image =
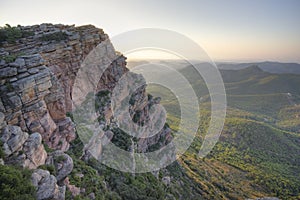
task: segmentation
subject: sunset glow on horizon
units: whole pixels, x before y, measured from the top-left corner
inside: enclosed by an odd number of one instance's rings
[[[199,44],[214,61],[267,61],[296,62],[300,63],[300,28],[299,24],[300,14],[300,1],[294,0],[288,0],[284,1],[276,0],[267,0],[263,1],[259,0],[247,1],[232,0],[224,1],[220,0],[214,1],[199,1],[195,0],[181,1],[141,1],[137,0],[119,1],[115,0],[65,1],[23,0],[25,1],[9,0],[11,1],[0,0],[0,27],[6,24],[15,25],[29,25],[45,23],[54,23],[82,25],[87,24],[92,24],[102,29],[111,37],[130,30],[142,28],[158,28],[171,30],[183,34]],[[173,59],[173,56],[156,52],[143,51],[139,53],[131,54],[132,59],[154,58],[161,59]]]

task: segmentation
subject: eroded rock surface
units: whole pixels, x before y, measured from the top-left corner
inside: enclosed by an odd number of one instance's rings
[[[5,154],[5,158],[4,159],[5,163],[9,164],[18,165],[23,167],[27,167],[31,169],[34,169],[41,165],[45,164],[45,161],[47,157],[47,154],[42,143],[42,136],[38,133],[34,133],[30,135],[27,133],[22,131],[20,127],[8,125],[3,128],[0,135],[0,139],[2,143],[2,148]]]
[[[65,192],[66,188],[65,186],[61,186],[61,187],[57,185],[57,181],[55,177],[48,172],[48,171],[40,169],[38,169],[34,171],[32,175],[32,184],[37,188],[37,192],[36,194],[37,200],[46,200],[50,199],[55,200],[61,200],[65,199]]]
[[[47,165],[51,165],[55,166],[56,172],[56,178],[58,182],[63,181],[67,176],[67,175],[71,173],[73,169],[73,161],[71,157],[61,151],[58,150],[49,154],[46,163]]]
[[[17,56],[16,60],[8,63],[3,60],[0,63],[0,111],[5,114],[5,118],[8,124],[20,126],[23,131],[32,132],[39,132],[42,136],[44,141],[49,147],[57,149],[66,150],[69,148],[69,142],[75,138],[74,129],[74,125],[66,117],[66,113],[72,111],[72,89],[76,75],[81,63],[89,52],[103,41],[108,39],[107,35],[100,29],[90,25],[80,27],[60,25],[44,24],[39,25],[22,27],[20,29],[34,33],[34,35],[29,37],[20,39],[14,44],[4,44],[0,51],[0,55],[5,57],[10,56]],[[59,40],[51,39],[46,39],[56,34],[62,36]]]

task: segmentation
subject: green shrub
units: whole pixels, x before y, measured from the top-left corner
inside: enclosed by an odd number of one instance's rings
[[[72,120],[73,123],[74,121],[74,117],[72,112],[67,112],[66,115],[68,117]]]
[[[127,151],[131,147],[132,143],[131,138],[133,138],[121,129],[117,128],[113,128],[115,129],[112,129],[112,131],[114,134],[112,140],[111,139],[112,143],[113,143],[120,148]]]
[[[101,90],[103,91],[99,91],[96,95],[99,97],[104,97],[109,95],[110,93],[110,91],[108,90]]]
[[[2,148],[3,146],[3,144],[1,140],[0,142],[0,158],[2,158],[2,160],[5,156],[5,154]]]
[[[8,91],[11,92],[14,90],[14,89],[11,83],[10,82],[6,82],[5,85]]]
[[[76,136],[75,140],[73,140],[70,144],[69,150],[68,150],[67,154],[74,157],[81,157],[83,152],[83,149],[84,145],[80,137],[79,137],[77,132],[76,131]]]
[[[47,153],[50,153],[54,151],[54,150],[49,147],[48,145],[43,142],[44,148]]]
[[[17,57],[22,56],[20,55],[24,55],[22,53],[18,53],[16,54],[12,54],[4,56],[0,56],[0,60],[4,60],[6,63],[10,63],[15,61]]]
[[[109,102],[110,98],[110,91],[108,90],[101,90],[103,91],[99,91],[95,96],[95,108],[97,111],[101,108],[103,107]]]
[[[59,32],[52,33],[48,34],[44,34],[41,38],[40,36],[40,40],[45,41],[59,41],[66,40],[68,37],[69,36],[65,33],[61,31]]]
[[[153,99],[153,95],[149,94],[147,95],[148,97],[148,101],[151,101]]]
[[[33,185],[32,185],[30,181],[31,175],[31,171],[27,169],[18,169],[12,166],[0,165],[0,197],[1,200],[20,200],[18,199],[27,200],[34,200],[35,198],[35,189]]]
[[[6,42],[11,43],[15,43],[18,39],[28,37],[34,35],[34,33],[29,31],[24,31],[22,30],[18,27],[12,27],[8,24],[7,23],[4,27],[0,27],[0,44],[1,44],[6,41]]]
[[[37,168],[41,169],[46,170],[50,172],[50,174],[51,174],[55,176],[56,176],[56,170],[54,165],[42,165]]]
[[[141,114],[142,112],[138,110],[139,111],[136,111],[134,115],[132,120],[133,120],[134,123],[138,123],[141,117]]]
[[[133,95],[130,97],[129,104],[133,106],[135,102],[135,96]]]
[[[68,176],[70,181],[70,184],[76,185],[78,187],[85,188],[86,192],[76,197],[75,199],[90,199],[85,196],[93,192],[95,195],[97,200],[98,199],[104,199],[105,191],[106,193],[105,189],[104,182],[103,184],[104,178],[101,176],[99,176],[96,170],[89,166],[84,162],[83,161],[78,159],[73,156],[74,167],[72,171]],[[80,177],[76,174],[80,173],[84,175],[83,177]],[[68,196],[71,195],[67,193]]]
[[[64,162],[66,159],[67,158],[63,155],[61,155],[56,157],[55,156],[54,160],[59,163],[60,162]]]

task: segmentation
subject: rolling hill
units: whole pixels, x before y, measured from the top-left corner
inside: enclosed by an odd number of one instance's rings
[[[197,157],[197,153],[200,148],[210,117],[210,104],[208,92],[204,81],[193,68],[187,67],[180,70],[190,83],[200,99],[201,117],[198,135],[190,148],[179,161],[188,176],[195,182],[201,185],[201,188],[205,188],[202,194],[206,199],[233,199],[256,198],[264,196],[274,196],[283,199],[298,199],[300,184],[299,170],[300,162],[300,122],[299,116],[300,90],[300,75],[294,74],[274,74],[264,71],[256,65],[238,70],[221,70],[227,94],[228,106],[226,121],[220,140],[209,155],[202,160]],[[175,95],[169,90],[158,85],[149,85],[147,91],[152,94],[161,96],[163,104],[168,114],[168,123],[173,130],[177,130],[180,119],[179,105]]]
[[[238,70],[246,68],[252,65],[256,65],[261,69],[264,71],[272,73],[283,74],[300,74],[300,64],[296,63],[283,63],[266,61],[266,62],[246,63],[218,63],[217,65],[220,69],[229,70]]]

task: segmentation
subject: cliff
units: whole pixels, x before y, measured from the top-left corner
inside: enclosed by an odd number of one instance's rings
[[[31,33],[26,36],[18,39],[14,42],[3,42],[0,51],[0,101],[1,135],[2,148],[5,154],[4,159],[5,164],[15,164],[34,169],[45,164],[54,166],[57,172],[56,177],[41,169],[33,173],[33,184],[38,188],[37,199],[63,199],[66,187],[72,188],[65,178],[72,171],[73,165],[72,159],[62,151],[68,151],[71,142],[76,138],[76,130],[75,125],[67,114],[73,112],[73,103],[80,97],[72,96],[76,77],[82,63],[89,53],[98,45],[104,42],[108,43],[112,48],[102,53],[114,58],[100,78],[97,84],[97,92],[106,91],[110,94],[121,77],[128,72],[126,65],[126,58],[115,51],[106,34],[102,30],[91,25],[77,27],[73,26],[45,24],[30,26],[20,26],[16,29],[22,32]],[[138,124],[142,124],[149,120],[149,110],[152,104],[160,103],[158,99],[149,99],[145,91],[145,87],[141,87],[134,93],[129,110],[132,118]],[[170,129],[165,127],[160,133],[150,138],[137,140],[137,151],[145,152],[158,142],[162,145],[167,144],[172,138]],[[112,129],[116,128],[117,124],[112,123],[118,116],[113,115],[111,105],[111,98],[109,94],[97,111],[100,116],[99,123]],[[57,151],[47,154],[44,148],[49,148]],[[62,160],[54,158],[62,156],[66,158]],[[131,73],[133,77],[137,76]]]

